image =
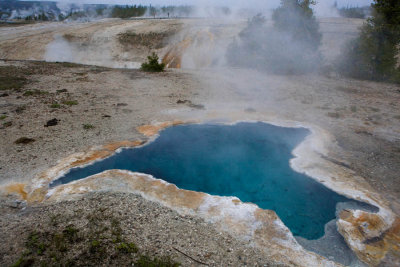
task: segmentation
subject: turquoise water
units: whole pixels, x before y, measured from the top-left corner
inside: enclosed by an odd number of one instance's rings
[[[121,169],[150,174],[184,189],[205,192],[213,195],[228,196],[236,196],[244,202],[251,202],[257,204],[261,208],[274,210],[294,235],[310,239],[320,238],[324,233],[324,225],[335,218],[335,208],[337,203],[349,201],[349,199],[334,192],[307,176],[294,171],[289,165],[289,161],[293,156],[291,152],[310,132],[303,128],[289,128],[279,127],[264,123],[239,123],[235,125],[212,125],[208,124],[176,126],[163,130],[155,141],[141,147],[126,149],[108,158],[87,167],[71,169],[67,174],[54,182],[51,186],[68,183],[80,179],[111,169]]]

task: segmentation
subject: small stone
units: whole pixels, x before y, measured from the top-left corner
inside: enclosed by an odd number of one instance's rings
[[[47,121],[46,125],[44,125],[44,127],[48,127],[57,125],[59,121],[58,119],[54,118],[54,119]]]
[[[3,125],[5,128],[10,127],[12,126],[12,122],[10,121],[8,122],[3,123]]]
[[[19,203],[17,201],[13,201],[8,203],[8,207],[13,208],[18,208],[19,207]]]
[[[18,144],[28,144],[36,141],[35,140],[35,139],[30,138],[26,137],[22,137],[18,139],[13,143]]]

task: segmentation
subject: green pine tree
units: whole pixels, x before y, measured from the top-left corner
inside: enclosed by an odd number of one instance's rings
[[[364,24],[358,37],[350,42],[345,49],[339,64],[339,71],[343,74],[354,78],[396,82],[400,83],[400,70],[398,58],[400,51],[400,1],[396,0],[374,0],[372,7],[373,10],[372,15]]]

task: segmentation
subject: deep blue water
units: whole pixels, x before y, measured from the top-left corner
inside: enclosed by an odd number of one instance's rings
[[[171,127],[163,130],[155,141],[141,147],[126,149],[104,160],[82,168],[74,168],[63,177],[54,182],[51,186],[67,183],[111,169],[121,169],[150,174],[185,189],[204,192],[214,195],[227,196],[236,196],[244,202],[251,202],[257,204],[261,208],[274,210],[294,235],[310,239],[320,238],[324,233],[324,225],[335,218],[335,208],[337,203],[349,201],[349,199],[334,192],[306,175],[294,171],[289,165],[289,161],[293,156],[291,152],[310,132],[303,128],[289,128],[279,127],[264,123],[239,123],[233,126],[225,125],[184,125]]]

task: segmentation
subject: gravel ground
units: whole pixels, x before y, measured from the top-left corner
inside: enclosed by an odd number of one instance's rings
[[[87,237],[83,240],[78,239],[73,242],[66,242],[67,247],[60,252],[58,247],[46,239],[42,255],[35,257],[34,265],[39,266],[44,263],[62,264],[71,263],[80,266],[131,266],[133,260],[137,257],[135,253],[124,255],[115,254],[116,248],[120,242],[111,242],[106,230],[101,230],[106,226],[113,228],[113,219],[117,218],[121,231],[121,239],[128,243],[133,243],[138,247],[139,253],[147,255],[151,258],[156,257],[161,258],[167,256],[184,266],[279,266],[275,264],[271,264],[266,253],[257,249],[249,247],[245,241],[241,241],[225,233],[217,232],[212,225],[190,215],[183,215],[133,194],[99,192],[89,194],[79,199],[51,204],[25,207],[16,205],[14,201],[0,201],[0,210],[2,215],[0,219],[1,237],[0,250],[0,266],[9,266],[19,260],[25,251],[25,260],[36,254],[34,250],[30,256],[27,252],[27,243],[34,232],[39,236],[50,236],[55,233],[62,233],[65,228],[72,225],[79,235]],[[93,240],[100,240],[100,247],[106,249],[100,258],[91,248]],[[54,260],[55,254],[59,257]]]
[[[15,66],[13,75],[27,76],[28,82],[21,90],[2,90],[0,94],[5,94],[0,99],[0,115],[5,116],[0,122],[0,146],[2,150],[0,157],[0,183],[30,181],[33,176],[55,165],[57,161],[71,154],[96,145],[103,145],[114,141],[131,140],[139,140],[145,138],[136,131],[136,127],[157,120],[161,121],[174,119],[174,117],[162,114],[162,110],[183,106],[187,104],[177,104],[178,100],[188,98],[193,89],[188,84],[195,86],[196,82],[190,81],[191,75],[172,72],[147,74],[137,70],[125,70],[101,68],[88,66],[38,62],[0,61],[0,65],[5,69]],[[29,144],[17,144],[13,142],[22,137],[32,138],[36,141]],[[48,121],[56,118],[59,124],[45,128]],[[32,94],[28,92],[39,92]]]

